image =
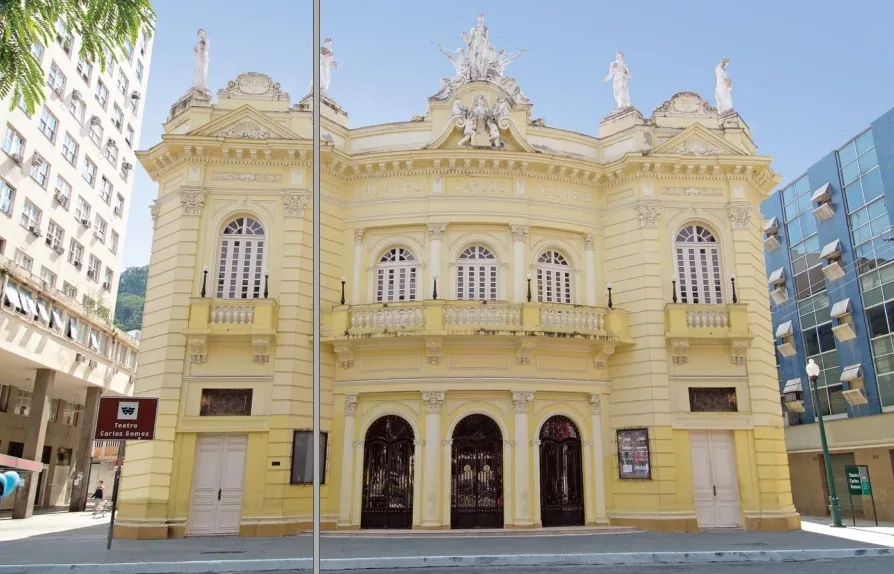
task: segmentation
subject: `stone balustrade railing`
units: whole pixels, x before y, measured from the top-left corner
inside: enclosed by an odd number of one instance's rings
[[[447,329],[469,329],[482,328],[507,330],[521,329],[522,323],[522,309],[521,305],[501,303],[491,303],[472,301],[463,303],[444,307],[444,324]]]
[[[422,306],[407,307],[382,305],[370,307],[361,306],[352,310],[350,325],[352,329],[395,329],[422,328],[425,324]]]
[[[584,332],[602,331],[605,329],[605,310],[600,308],[553,304],[546,304],[540,308],[540,325],[543,330],[554,330]]]
[[[725,307],[713,308],[709,307],[704,309],[688,309],[686,316],[687,326],[691,328],[724,328],[729,327],[729,313]]]
[[[251,303],[246,303],[239,300],[231,301],[219,301],[211,306],[210,319],[210,324],[233,325],[250,325],[254,323],[255,315],[255,306]]]

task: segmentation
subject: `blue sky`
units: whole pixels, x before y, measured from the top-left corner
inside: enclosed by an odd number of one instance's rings
[[[826,1],[751,0],[747,2],[578,0],[547,2],[540,0],[323,0],[322,35],[331,36],[339,69],[334,71],[330,93],[349,112],[352,127],[403,120],[424,112],[427,97],[437,91],[440,77],[450,75],[452,67],[430,42],[458,47],[461,33],[474,25],[477,12],[485,12],[491,44],[509,50],[528,49],[506,72],[517,79],[534,106],[533,117],[544,117],[548,125],[595,135],[600,121],[614,106],[610,86],[599,86],[617,49],[624,50],[631,73],[631,101],[645,116],[677,91],[696,91],[713,103],[713,68],[722,57],[729,57],[735,107],[749,126],[760,153],[775,157],[774,167],[786,183],[894,105],[894,44],[890,40],[890,22],[894,21],[894,2],[878,0]],[[312,3],[308,0],[256,0],[251,3],[214,0],[156,0],[158,20],[140,148],[145,150],[160,141],[161,127],[170,106],[190,86],[196,29],[205,28],[211,40],[209,83],[214,92],[244,70],[270,74],[296,101],[307,92],[312,68]],[[123,260],[126,266],[148,264],[151,229],[148,207],[158,190],[139,167]]]

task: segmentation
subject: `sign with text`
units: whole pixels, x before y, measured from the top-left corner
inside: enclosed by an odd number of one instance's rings
[[[100,440],[153,440],[154,436],[158,406],[158,398],[112,397],[102,397],[100,402],[94,439]]]
[[[864,465],[845,465],[845,471],[849,493],[854,496],[869,496],[872,494],[869,476],[868,467]]]

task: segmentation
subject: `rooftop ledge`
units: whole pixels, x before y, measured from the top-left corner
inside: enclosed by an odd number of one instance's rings
[[[578,305],[534,302],[521,304],[496,301],[426,300],[417,301],[334,306],[331,312],[324,313],[322,341],[332,343],[357,340],[402,337],[447,337],[452,336],[495,337],[549,337],[632,344],[628,331],[628,313],[624,310]]]

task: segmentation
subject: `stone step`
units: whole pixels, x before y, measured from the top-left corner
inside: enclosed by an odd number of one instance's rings
[[[586,527],[565,527],[526,529],[473,529],[451,530],[348,530],[324,531],[320,533],[321,537],[334,538],[441,538],[448,537],[453,538],[476,537],[526,537],[565,536],[635,533],[642,532],[634,527],[608,526],[590,526]],[[310,530],[302,533],[309,534]]]

